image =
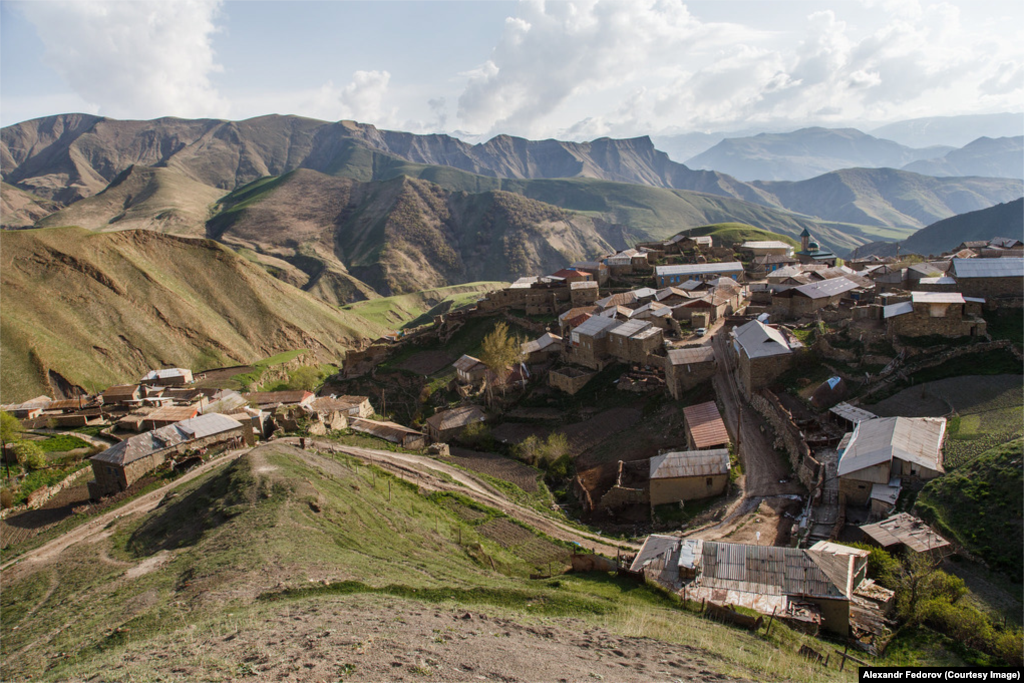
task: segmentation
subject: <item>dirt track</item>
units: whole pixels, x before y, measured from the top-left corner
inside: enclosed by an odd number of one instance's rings
[[[551,537],[579,544],[583,547],[613,557],[620,551],[632,552],[640,549],[638,545],[623,541],[615,541],[613,545],[599,535],[589,533],[559,522],[534,510],[513,503],[476,476],[461,469],[425,456],[346,446],[334,442],[307,439],[307,444],[321,450],[348,454],[386,469],[429,490],[451,491],[461,493],[532,526]],[[460,484],[453,484],[436,473],[442,473]],[[297,443],[299,439],[284,439],[289,443]]]

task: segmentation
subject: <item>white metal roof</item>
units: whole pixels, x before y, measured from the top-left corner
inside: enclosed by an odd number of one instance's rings
[[[939,277],[932,277],[922,278],[919,280],[919,284],[926,285],[955,285],[956,283],[955,279],[947,276],[943,276]]]
[[[868,411],[858,407],[853,406],[846,402],[842,402],[830,408],[830,412],[855,424],[868,420],[877,418],[878,416]]]
[[[673,275],[702,275],[718,273],[727,273],[731,272],[738,273],[743,272],[743,267],[741,263],[737,262],[724,262],[720,263],[690,264],[658,266],[656,266],[656,276]]]
[[[965,303],[963,295],[955,292],[932,292],[912,291],[911,295],[913,303],[946,304],[960,304]]]
[[[1024,258],[985,258],[963,259],[956,258],[952,262],[952,271],[957,278],[1024,277]]]
[[[838,295],[857,288],[859,285],[844,277],[834,278],[799,286],[795,288],[796,291],[812,299],[826,298]]]
[[[895,304],[887,305],[883,307],[883,317],[886,319],[913,312],[913,306],[911,302],[908,301]]]
[[[727,474],[729,470],[729,452],[727,448],[705,450],[672,452],[650,458],[650,479],[658,479]]]
[[[580,281],[576,282],[570,283],[570,290],[598,289],[599,287],[598,283],[594,281]]]
[[[615,328],[609,330],[609,334],[619,335],[629,337],[642,331],[651,326],[651,323],[641,320],[632,320],[632,319]]]
[[[744,242],[741,246],[741,248],[748,249],[792,249],[792,246],[784,242],[778,241],[772,241],[752,241]]]
[[[715,361],[714,348],[710,345],[703,346],[677,349],[668,350],[667,354],[670,365],[684,365]]]
[[[734,330],[734,337],[736,341],[744,350],[749,359],[787,354],[792,352],[789,344],[784,334],[778,330],[755,320],[748,323]]]
[[[599,338],[603,336],[623,323],[613,318],[607,318],[599,316],[593,316],[572,331],[574,335],[584,335]]]
[[[946,424],[945,418],[919,418],[889,417],[863,421],[856,425],[848,446],[841,454],[837,472],[841,476],[889,461],[895,458],[937,471],[943,472],[941,450]]]

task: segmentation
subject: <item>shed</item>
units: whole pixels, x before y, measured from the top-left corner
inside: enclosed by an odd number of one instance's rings
[[[880,522],[860,527],[866,541],[889,551],[898,551],[905,548],[916,553],[934,553],[941,556],[950,554],[954,551],[951,544],[921,520],[907,513],[899,513]]]
[[[670,452],[650,458],[650,498],[652,506],[657,505],[711,497],[723,493],[728,483],[730,464],[729,452],[727,448],[718,449]]]
[[[711,449],[726,446],[730,443],[730,438],[715,401],[710,401],[684,408],[685,429],[689,448],[696,450]]]
[[[433,442],[445,442],[456,437],[469,425],[485,421],[486,417],[483,411],[479,406],[469,405],[446,410],[436,413],[425,421],[428,435]]]

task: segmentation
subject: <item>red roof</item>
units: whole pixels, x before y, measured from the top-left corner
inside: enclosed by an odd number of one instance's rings
[[[717,406],[715,402],[712,401],[684,408],[684,418],[692,436],[694,448],[699,449],[708,448],[730,442],[729,436]]]

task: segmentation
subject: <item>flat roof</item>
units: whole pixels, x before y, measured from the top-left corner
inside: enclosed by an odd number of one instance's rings
[[[983,258],[961,259],[957,258],[952,260],[952,271],[957,278],[1024,277],[1024,258]]]
[[[965,303],[963,295],[956,292],[935,292],[913,291],[911,295],[913,303],[946,304],[961,304]]]
[[[723,262],[721,263],[691,264],[656,266],[656,275],[660,276],[665,275],[699,275],[728,272],[734,272],[738,273],[743,272],[743,267],[741,263],[737,262]]]

